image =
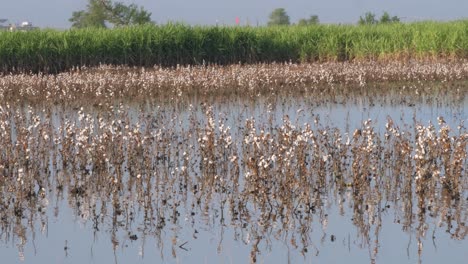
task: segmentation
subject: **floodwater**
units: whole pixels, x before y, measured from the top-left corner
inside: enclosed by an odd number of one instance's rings
[[[9,105],[3,104],[0,113],[2,140],[0,180],[0,238],[2,263],[262,263],[442,263],[465,263],[468,258],[468,226],[467,131],[464,125],[468,118],[467,86],[457,91],[446,90],[412,91],[398,86],[391,89],[362,87],[346,93],[300,94],[280,93],[276,95],[243,98],[238,95],[131,101],[89,105]]]

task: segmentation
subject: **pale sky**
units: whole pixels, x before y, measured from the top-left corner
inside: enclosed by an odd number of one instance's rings
[[[264,25],[268,20],[269,13],[274,9],[280,7],[285,8],[293,23],[314,14],[318,15],[321,23],[356,23],[359,17],[367,11],[375,12],[379,17],[384,11],[388,11],[392,16],[397,15],[404,21],[427,20],[450,20],[468,18],[468,0],[325,0],[198,0],[120,0],[125,3],[134,3],[142,6],[152,13],[152,20],[158,23],[164,23],[168,21],[181,21],[192,25],[198,24],[214,25],[217,21],[221,24],[234,25],[236,16],[240,18],[241,24],[249,23],[253,25]],[[0,0],[0,18],[6,18],[11,23],[18,23],[24,21],[30,21],[36,26],[42,27],[65,28],[70,27],[69,19],[72,12],[85,8],[87,0]]]

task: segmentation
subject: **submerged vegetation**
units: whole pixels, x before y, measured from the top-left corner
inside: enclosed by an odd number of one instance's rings
[[[63,105],[15,106],[3,102],[0,106],[0,233],[0,239],[9,244],[14,240],[21,257],[30,242],[34,243],[36,228],[44,234],[67,210],[59,206],[65,200],[79,222],[86,223],[96,237],[106,234],[115,252],[126,241],[140,240],[143,245],[147,239],[154,238],[156,249],[171,248],[174,259],[185,244],[194,245],[201,232],[221,232],[220,238],[215,235],[219,253],[223,246],[223,229],[234,231],[226,233],[226,240],[232,239],[249,246],[251,263],[262,257],[261,251],[269,251],[276,240],[287,245],[304,256],[317,257],[320,243],[311,238],[315,232],[326,237],[329,214],[337,210],[342,218],[354,224],[357,236],[349,238],[347,234],[332,234],[331,241],[337,238],[360,248],[368,248],[371,261],[378,259],[383,219],[390,218],[415,239],[419,257],[423,252],[426,232],[434,226],[446,229],[452,239],[459,240],[466,239],[467,229],[468,178],[466,173],[468,133],[462,122],[451,126],[441,116],[436,123],[415,121],[408,124],[390,116],[383,120],[364,119],[360,122],[344,124],[329,123],[312,108],[299,108],[296,100],[275,98],[253,102],[235,97],[233,108],[226,108],[225,98],[218,101],[204,98],[200,101],[187,98],[166,103],[159,101],[148,101],[127,103],[107,102],[98,106],[83,104],[78,108]],[[442,89],[447,101],[454,103],[459,95],[452,89]],[[296,116],[278,115],[286,103]],[[419,100],[420,96],[414,92],[401,96],[407,100]],[[312,96],[300,106],[312,106],[317,98]],[[260,114],[252,118],[254,110],[250,104],[260,107]],[[333,100],[337,93],[328,93],[327,100]],[[427,97],[426,102],[436,105],[436,101]],[[311,228],[314,223],[320,226],[318,230]],[[307,122],[297,121],[302,115]]]
[[[432,230],[432,244],[436,246],[435,231],[445,229],[447,239],[464,240],[468,234],[468,131],[465,125],[468,88],[468,21],[440,23],[426,22],[408,24],[379,22],[375,25],[316,25],[312,16],[307,26],[235,27],[194,27],[178,24],[121,27],[113,29],[87,28],[62,31],[0,32],[0,202],[0,242],[16,246],[22,261],[31,242],[36,256],[36,238],[49,235],[64,214],[73,214],[72,225],[80,221],[96,242],[99,235],[108,238],[117,263],[116,251],[127,247],[129,243],[140,243],[139,256],[144,256],[145,243],[153,243],[163,260],[167,251],[179,263],[178,255],[210,231],[219,253],[234,242],[245,245],[251,263],[259,262],[263,251],[275,251],[278,243],[297,255],[317,257],[326,239],[348,248],[367,249],[372,264],[379,258],[383,222],[390,220],[410,237],[407,250],[409,259],[410,243],[421,262],[428,231]],[[356,229],[347,233],[327,233],[329,220],[338,220]],[[233,241],[224,242],[224,231]],[[65,257],[70,248],[65,238]],[[199,243],[213,252],[212,245]],[[391,19],[387,13],[382,21]]]
[[[29,32],[0,32],[0,71],[4,73],[13,72],[60,72],[74,67],[93,66],[104,64],[151,67],[155,65],[163,66],[217,64],[291,62],[371,60],[407,59],[412,58],[422,59],[445,58],[467,59],[468,55],[468,21],[456,21],[454,22],[423,22],[406,24],[400,23],[383,24],[368,26],[340,25],[322,25],[279,27],[207,27],[172,24],[157,26],[152,25],[118,28],[110,30],[95,28],[75,29],[63,31],[45,30]]]

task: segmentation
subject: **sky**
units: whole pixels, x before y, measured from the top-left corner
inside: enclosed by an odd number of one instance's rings
[[[119,0],[127,4],[134,3],[143,7],[152,13],[152,20],[158,23],[165,23],[169,21],[179,21],[194,25],[212,25],[217,24],[234,25],[236,17],[240,18],[240,24],[265,25],[268,20],[268,15],[276,8],[285,8],[293,24],[301,18],[306,18],[312,15],[318,15],[321,23],[356,23],[359,17],[368,11],[374,12],[379,16],[385,11],[389,12],[391,16],[398,15],[405,22],[425,20],[440,20],[444,21],[464,18],[468,18],[468,0],[329,0],[325,1],[321,0],[133,0]],[[73,11],[85,9],[88,0],[0,0],[0,18],[8,19],[10,23],[19,23],[23,21],[30,21],[34,26],[57,28],[62,29],[71,27],[69,20]]]

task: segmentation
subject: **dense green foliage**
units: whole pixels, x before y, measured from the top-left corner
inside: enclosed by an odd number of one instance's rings
[[[313,25],[319,24],[319,17],[316,15],[312,15],[307,19],[301,19],[298,21],[298,25],[302,26]]]
[[[106,27],[105,23],[107,19],[107,12],[106,8],[102,5],[100,1],[96,0],[90,0],[87,6],[87,9],[73,12],[72,17],[68,20],[72,23],[72,27],[78,28],[95,27]]]
[[[291,25],[290,24],[290,18],[287,14],[284,8],[278,8],[274,10],[273,10],[271,14],[269,16],[268,26]]]
[[[400,22],[400,18],[397,16],[392,16],[391,18],[388,12],[384,12],[382,16],[381,17],[379,22],[382,23],[396,23]]]
[[[149,23],[152,23],[151,18],[151,13],[145,10],[145,9],[134,4],[126,5],[120,2],[113,3],[111,0],[88,0],[88,4],[86,10],[74,11],[69,21],[72,22],[72,27],[77,28],[98,27],[103,28],[107,27],[107,23],[116,26],[141,25]]]
[[[360,16],[358,23],[360,25],[369,25],[383,23],[383,24],[388,23],[396,23],[400,22],[400,18],[396,16],[391,17],[388,12],[384,12],[382,16],[381,16],[379,20],[376,19],[376,15],[371,12],[367,12],[363,15],[365,16]]]
[[[21,71],[34,71],[57,72],[84,65],[91,66],[102,64],[123,64],[132,66],[177,65],[211,63],[223,64],[294,61],[292,62],[309,61],[368,59],[394,59],[414,57],[443,57],[468,58],[468,21],[445,22],[426,22],[407,24],[399,23],[381,24],[369,26],[337,25],[324,25],[277,27],[194,27],[177,24],[170,24],[162,26],[153,26],[123,27],[110,30],[97,28],[77,29],[63,31],[41,30],[26,32],[0,32],[0,72]]]

